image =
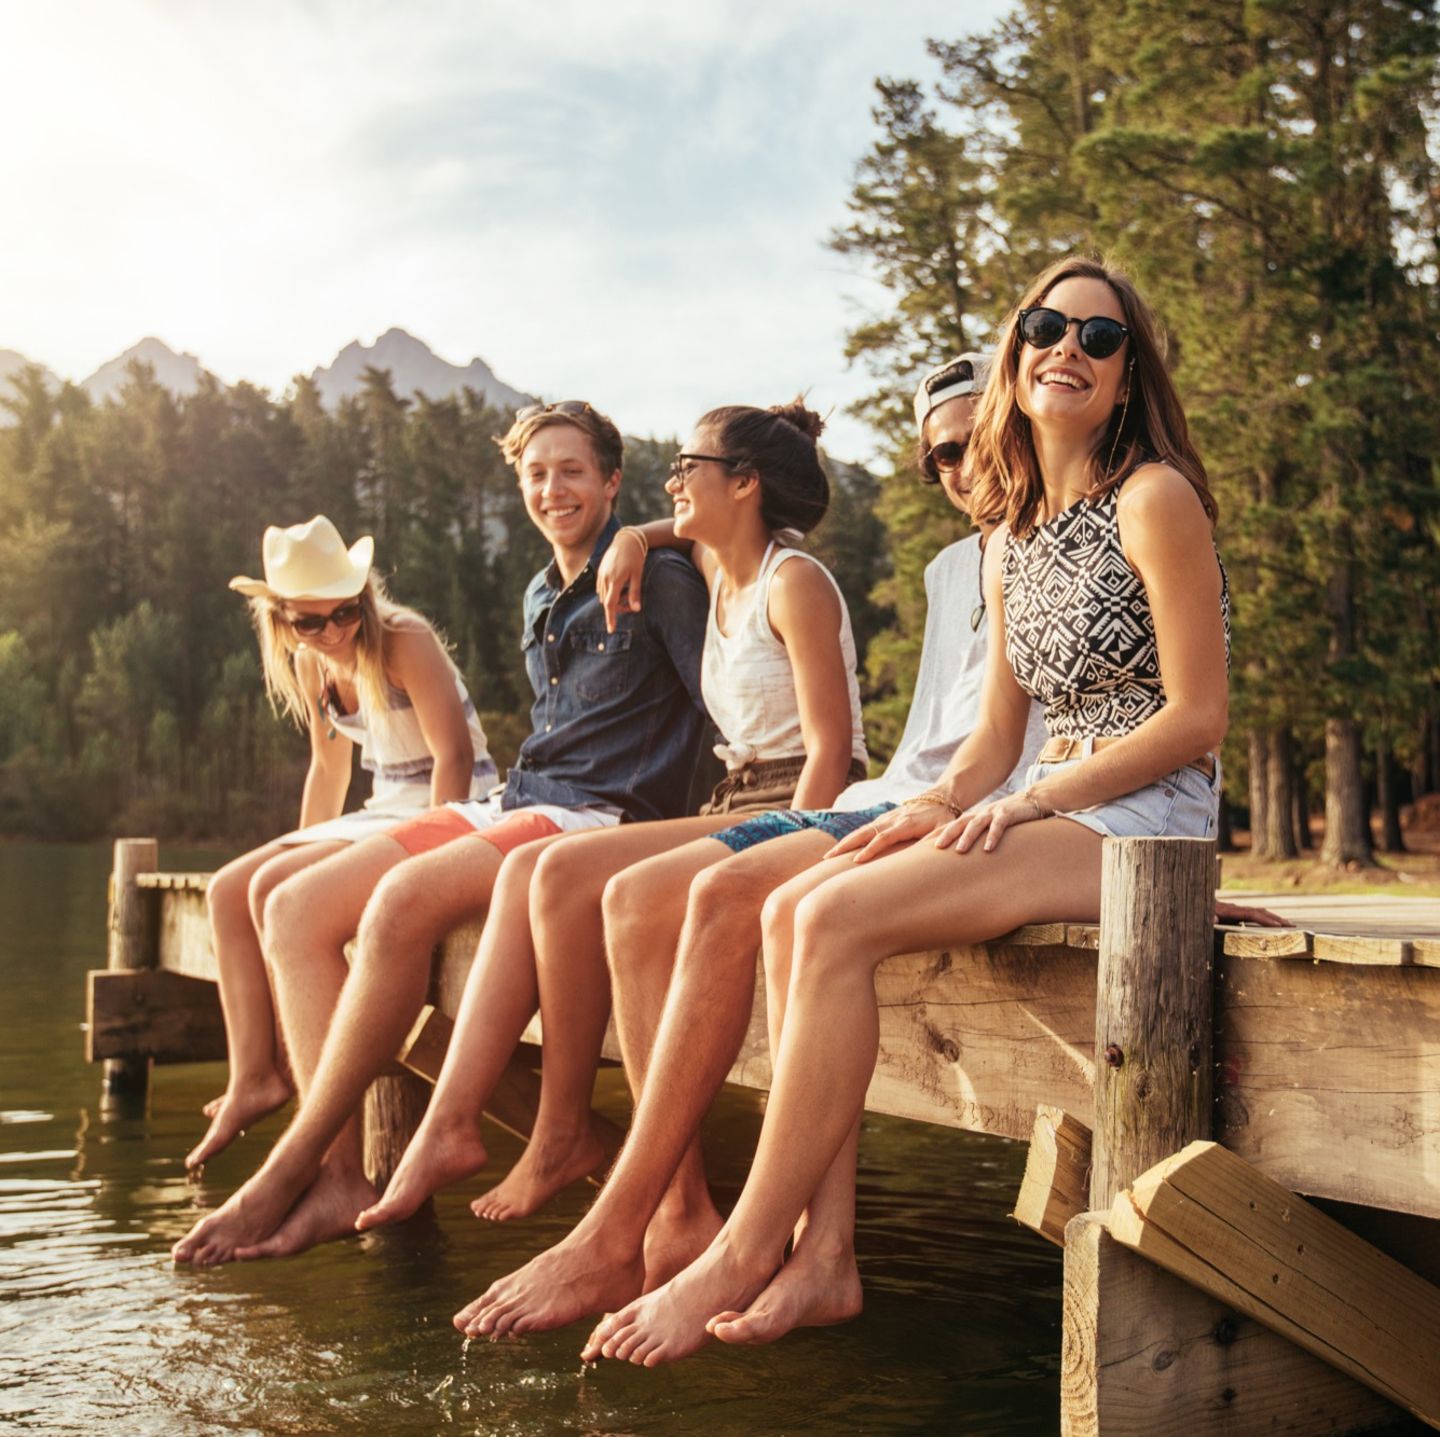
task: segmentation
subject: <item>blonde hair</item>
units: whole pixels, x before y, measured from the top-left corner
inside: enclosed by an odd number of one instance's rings
[[[1142,463],[1159,461],[1171,466],[1190,481],[1213,525],[1219,512],[1208,486],[1205,468],[1189,437],[1183,406],[1166,367],[1164,335],[1130,278],[1117,268],[1092,257],[1074,256],[1053,263],[1034,282],[1004,323],[988,381],[978,406],[967,457],[972,482],[971,513],[977,521],[1005,522],[1014,536],[1024,539],[1034,530],[1045,492],[1028,418],[1019,407],[1016,386],[1021,338],[1018,328],[1020,310],[1040,304],[1059,283],[1070,278],[1096,279],[1108,285],[1119,301],[1129,333],[1126,401],[1117,407],[1087,462],[1088,502],[1097,502]]]
[[[361,604],[361,619],[356,638],[356,684],[374,726],[384,727],[391,709],[391,687],[386,670],[386,637],[399,629],[420,627],[433,635],[445,651],[445,640],[422,614],[391,599],[381,579],[372,571],[356,600]],[[296,670],[296,657],[301,643],[284,616],[282,601],[259,595],[248,600],[252,621],[259,640],[265,689],[273,711],[289,717],[304,730],[314,721],[322,695],[305,693]]]

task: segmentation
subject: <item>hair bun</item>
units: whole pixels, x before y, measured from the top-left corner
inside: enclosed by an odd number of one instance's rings
[[[788,404],[771,406],[768,412],[790,424],[813,441],[818,441],[825,427],[825,422],[819,414],[807,407],[802,396],[798,396]]]

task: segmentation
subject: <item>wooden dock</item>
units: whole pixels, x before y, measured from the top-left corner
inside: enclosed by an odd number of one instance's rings
[[[1279,914],[1309,920],[1291,929],[1213,928],[1214,845],[1191,840],[1107,841],[1102,923],[1033,925],[992,944],[892,958],[878,970],[882,1050],[866,1101],[870,1110],[1029,1142],[1039,1131],[1026,1184],[1054,1184],[1038,1202],[1067,1255],[1062,1429],[1068,1434],[1325,1434],[1383,1430],[1401,1417],[1394,1390],[1320,1359],[1258,1317],[1196,1289],[1110,1237],[1109,1208],[1154,1166],[1198,1139],[1214,1139],[1274,1189],[1320,1201],[1319,1210],[1406,1266],[1437,1303],[1412,1317],[1422,1330],[1440,1306],[1440,1082],[1440,904],[1350,900],[1317,916],[1314,898],[1264,899]],[[204,895],[208,874],[157,873],[153,841],[121,840],[112,888],[110,969],[91,975],[88,1051],[114,1083],[141,1083],[150,1063],[224,1058],[224,1042]],[[478,926],[453,933],[436,956],[431,1001],[394,1070],[377,1081],[367,1102],[367,1162],[380,1178],[393,1166],[424,1106],[448,1033],[478,940]],[[522,1047],[493,1106],[497,1119],[524,1133],[533,1110],[538,1048]],[[758,969],[753,1023],[729,1080],[755,1089],[769,1086],[763,983]],[[1423,1394],[1410,1409],[1440,1427]],[[1440,1371],[1440,1324],[1430,1358]],[[604,1053],[619,1058],[612,1029]],[[538,1018],[525,1038],[539,1044]]]

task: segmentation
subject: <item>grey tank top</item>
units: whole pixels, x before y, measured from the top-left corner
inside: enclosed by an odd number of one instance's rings
[[[1001,561],[1007,656],[1020,687],[1044,705],[1047,731],[1054,737],[1118,736],[1134,729],[1164,706],[1165,694],[1159,667],[1153,619],[1145,586],[1126,559],[1118,532],[1118,485],[1097,501],[1077,502],[1021,540],[1008,535]],[[1230,655],[1229,580],[1221,563],[1221,608],[1228,670]]]

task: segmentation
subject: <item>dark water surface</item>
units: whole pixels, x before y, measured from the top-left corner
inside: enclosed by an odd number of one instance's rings
[[[868,1300],[864,1316],[842,1328],[799,1333],[767,1349],[710,1348],[674,1368],[582,1367],[577,1355],[587,1327],[500,1344],[463,1344],[448,1316],[496,1277],[560,1237],[582,1212],[589,1190],[570,1189],[547,1212],[509,1228],[478,1223],[465,1207],[490,1175],[440,1196],[435,1219],[277,1262],[176,1271],[166,1248],[249,1172],[278,1127],[277,1116],[210,1165],[199,1188],[186,1181],[182,1157],[204,1128],[198,1107],[224,1086],[220,1065],[158,1068],[143,1112],[105,1107],[97,1071],[83,1063],[83,973],[104,964],[104,898],[108,848],[0,845],[0,1432],[155,1434],[540,1434],[1052,1433],[1058,1430],[1059,1253],[1006,1218],[1024,1165],[1021,1146],[896,1120],[868,1119],[861,1147],[859,1256]],[[722,1207],[739,1191],[760,1119],[756,1096],[727,1089],[705,1134]],[[628,1112],[623,1080],[604,1073],[596,1102],[620,1122]],[[218,855],[163,851],[166,867],[216,867]],[[493,1174],[503,1173],[519,1146],[497,1133]]]

